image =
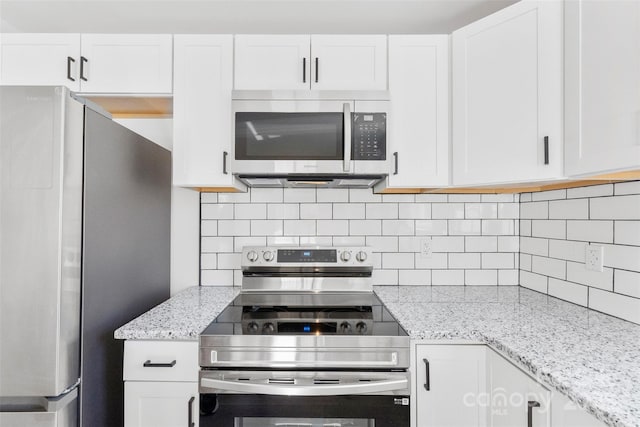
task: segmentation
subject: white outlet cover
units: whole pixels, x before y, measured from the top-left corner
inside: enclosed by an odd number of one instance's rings
[[[585,255],[585,267],[587,270],[603,272],[603,251],[604,247],[599,245],[587,245]]]
[[[433,247],[432,242],[432,237],[424,237],[420,239],[420,254],[422,258],[431,258],[432,256]]]

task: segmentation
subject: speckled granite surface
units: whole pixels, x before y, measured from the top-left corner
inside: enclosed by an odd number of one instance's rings
[[[467,339],[486,343],[549,386],[560,391],[582,407],[610,426],[623,427],[640,426],[640,326],[519,287],[481,287],[377,286],[375,291],[414,339],[438,340]],[[238,292],[237,288],[223,287],[194,287],[186,290],[115,331],[115,337],[121,339],[171,339],[196,340],[198,335]]]

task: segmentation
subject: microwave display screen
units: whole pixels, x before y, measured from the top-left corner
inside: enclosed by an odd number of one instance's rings
[[[240,160],[341,160],[343,156],[344,145],[343,140],[344,122],[342,113],[284,113],[262,112],[237,112],[235,118],[235,159]]]

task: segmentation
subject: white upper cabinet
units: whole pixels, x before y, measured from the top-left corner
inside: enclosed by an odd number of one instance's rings
[[[640,1],[602,0],[576,0],[565,2],[565,166],[567,176],[588,175],[640,168]]]
[[[81,38],[82,55],[80,59],[81,65],[81,91],[92,93],[164,93],[168,94],[172,92],[172,35],[116,34],[83,34]]]
[[[234,88],[240,90],[302,90],[309,89],[310,79],[310,35],[235,35],[235,75]]]
[[[449,35],[399,35],[389,37],[389,88],[391,100],[391,109],[388,119],[388,135],[393,168],[388,177],[387,188],[419,188],[449,185]]]
[[[385,35],[235,35],[235,54],[234,89],[239,90],[387,90],[387,41]]]
[[[79,68],[80,54],[80,34],[23,34],[5,33],[1,35],[0,84],[7,85],[62,85],[77,91],[80,86]]]
[[[387,37],[383,35],[312,35],[311,40],[311,53],[312,65],[311,88],[315,90],[387,90]]]
[[[172,35],[78,34],[2,34],[0,84],[9,85],[64,85],[75,91],[90,93],[120,93],[170,94],[172,90],[171,82],[172,66]]]
[[[562,1],[536,1],[524,0],[454,32],[452,36],[453,185],[471,185],[542,180],[561,177],[563,172],[563,90],[562,49],[563,35]]]
[[[231,129],[232,123],[231,100],[233,71],[233,37],[229,35],[175,35],[174,44],[174,86],[173,109],[174,138],[173,145],[173,182],[175,186],[198,187],[233,187],[235,178],[226,170],[227,157],[231,147]]]

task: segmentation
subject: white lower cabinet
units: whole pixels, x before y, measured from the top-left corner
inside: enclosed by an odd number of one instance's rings
[[[563,395],[558,392],[552,392],[551,415],[551,424],[555,427],[605,427],[606,425],[595,417],[579,407],[573,402]]]
[[[195,427],[199,426],[198,341],[145,341],[129,340],[125,342],[124,359],[124,382],[125,386],[124,427]]]
[[[413,390],[413,413],[414,425],[420,427],[453,427],[486,426],[486,407],[477,403],[486,393],[486,345],[445,345],[415,344],[415,372]]]

